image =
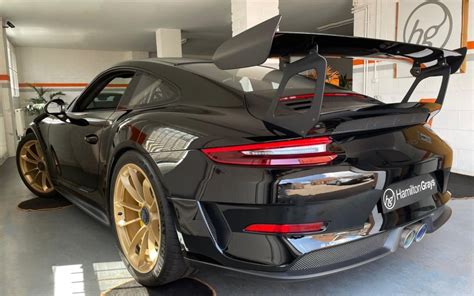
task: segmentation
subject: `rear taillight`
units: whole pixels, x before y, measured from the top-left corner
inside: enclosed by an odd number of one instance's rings
[[[326,227],[324,222],[313,222],[315,223],[295,224],[252,224],[244,228],[244,232],[266,233],[285,234],[308,233],[312,233],[324,231]]]
[[[312,138],[273,142],[254,144],[234,146],[211,148],[207,148],[202,150],[209,158],[218,163],[229,164],[255,166],[293,166],[316,165],[322,165],[327,164],[336,158],[337,154],[328,151],[328,145],[333,141],[328,137],[321,137],[317,138]]]
[[[314,97],[314,94],[308,93],[310,94],[305,94],[293,95],[279,98],[282,103],[283,102],[298,100],[311,99]],[[340,92],[342,93],[324,93],[324,97],[347,97],[362,98],[366,98],[366,96],[360,94],[352,93],[346,93]]]

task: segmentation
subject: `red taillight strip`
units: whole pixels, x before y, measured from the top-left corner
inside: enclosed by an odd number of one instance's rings
[[[280,98],[280,101],[283,102],[288,101],[305,99],[309,99],[314,97],[314,94],[309,93],[311,94],[304,94],[288,96]],[[365,98],[366,96],[360,94],[350,93],[324,93],[324,97],[350,97]]]
[[[337,155],[327,150],[327,145],[333,141],[328,137],[320,137],[318,138],[312,138],[272,142],[233,146],[210,148],[206,148],[202,150],[210,159],[218,163],[229,164],[253,166],[266,166],[270,167],[277,166],[294,166],[317,165],[322,165],[327,164],[336,158]]]
[[[230,146],[211,148],[207,148],[203,149],[204,153],[227,152],[235,151],[258,150],[270,149],[281,148],[294,147],[301,146],[305,146],[321,144],[328,144],[332,142],[329,137],[319,137],[317,138],[311,138],[301,139],[282,141],[270,142],[254,144],[239,145],[235,146]]]
[[[310,233],[324,231],[326,227],[324,222],[313,222],[315,223],[295,224],[252,224],[244,228],[244,231],[248,232],[263,233],[288,234],[297,233]]]

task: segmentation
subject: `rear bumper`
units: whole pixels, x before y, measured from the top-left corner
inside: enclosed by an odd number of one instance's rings
[[[424,218],[388,231],[385,231],[338,245],[319,249],[302,254],[289,264],[272,268],[265,270],[256,270],[249,266],[249,268],[241,268],[228,265],[223,265],[203,260],[197,260],[191,257],[185,258],[189,263],[196,265],[202,264],[209,265],[233,271],[267,278],[289,280],[297,280],[308,279],[338,272],[357,267],[376,260],[396,251],[399,246],[401,234],[404,228],[408,225],[422,221],[428,225],[428,232],[431,233],[435,231],[445,223],[451,216],[451,208],[447,206],[442,206],[428,216]]]
[[[326,274],[359,265],[376,259],[396,250],[401,230],[405,226],[424,220],[432,232],[449,219],[450,210],[444,206],[449,199],[449,194],[445,194],[452,160],[452,150],[428,128],[418,125],[402,129],[335,137],[333,149],[340,155],[330,165],[274,168],[218,164],[207,158],[201,151],[191,150],[179,154],[179,161],[171,165],[169,159],[178,156],[164,153],[153,154],[160,170],[176,214],[178,235],[188,260],[201,261],[232,269],[275,277],[303,278]],[[246,230],[248,226],[259,224],[290,225],[324,223],[324,231],[300,234],[253,233]],[[387,209],[384,199],[386,191],[396,193],[396,202],[388,196],[398,206]],[[426,190],[420,180],[428,177],[437,184],[436,190]]]

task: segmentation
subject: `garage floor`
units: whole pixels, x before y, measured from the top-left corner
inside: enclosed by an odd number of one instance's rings
[[[74,206],[50,211],[25,212],[18,209],[17,204],[22,201],[33,197],[19,179],[13,159],[9,159],[0,169],[0,295],[97,295],[104,290],[131,279],[121,263],[110,231]],[[283,295],[292,294],[339,294],[364,295],[395,294],[442,295],[472,295],[474,288],[474,199],[456,199],[450,202],[453,212],[451,220],[439,231],[426,237],[422,242],[415,244],[408,250],[403,250],[370,264],[334,275],[302,282],[274,282],[219,270],[207,268],[198,273],[197,277],[207,282],[214,287],[218,295],[259,294]]]

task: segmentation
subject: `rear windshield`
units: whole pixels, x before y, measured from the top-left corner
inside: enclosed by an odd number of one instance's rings
[[[273,68],[262,66],[256,66],[244,68],[228,70],[220,70],[215,64],[209,63],[198,63],[194,64],[188,64],[181,66],[197,74],[219,82],[241,91],[247,92],[251,92],[267,90],[275,90],[277,89],[282,78],[282,71]],[[315,85],[315,81],[312,79],[302,75],[296,75],[291,78],[286,87],[286,89],[314,89]],[[326,84],[326,87],[335,90],[340,88],[332,85]]]

